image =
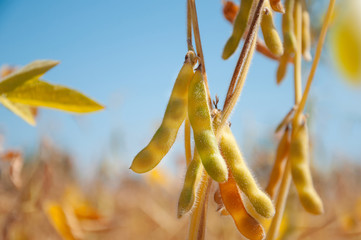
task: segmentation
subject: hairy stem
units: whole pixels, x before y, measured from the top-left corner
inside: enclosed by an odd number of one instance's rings
[[[196,47],[198,57],[199,55],[200,60],[200,64],[202,64],[202,73],[207,92],[209,109],[212,109],[212,104],[207,78],[205,65],[204,58],[201,41],[199,28],[198,21],[197,13],[196,9],[195,0],[189,0],[190,4],[191,13],[191,17],[193,26],[194,36]]]
[[[190,225],[189,229],[188,240],[200,240],[204,239],[205,234],[206,218],[206,214],[207,198],[208,194],[207,194],[211,180],[207,173],[203,170],[202,176],[202,180],[197,194],[198,202],[194,208],[194,209],[191,216]]]
[[[221,127],[226,122],[235,105],[237,101],[243,87],[247,74],[251,59],[250,55],[253,55],[253,51],[256,43],[258,27],[260,22],[262,10],[263,8],[263,4],[265,0],[260,0],[257,4],[247,36],[244,44],[239,58],[236,65],[232,78],[229,86],[224,104],[221,121]]]

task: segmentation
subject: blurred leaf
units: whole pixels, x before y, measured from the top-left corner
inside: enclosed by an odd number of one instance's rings
[[[48,60],[36,60],[27,65],[20,69],[10,74],[3,79],[0,83],[0,94],[12,91],[13,90],[21,85],[27,81],[31,79],[38,78],[40,77],[46,72],[55,66],[59,63],[58,61]]]
[[[335,61],[339,69],[345,76],[348,81],[353,84],[361,84],[361,30],[360,28],[361,18],[359,17],[360,3],[354,0],[345,1],[340,4],[339,5],[337,10],[338,12],[335,18],[335,24],[332,29],[330,37],[331,37],[331,48],[335,57]]]
[[[15,186],[15,187],[20,188],[22,185],[22,181],[21,174],[23,166],[23,158],[21,152],[13,150],[8,150],[7,152],[3,153],[0,157],[1,160],[9,162],[10,166],[9,171],[9,175],[10,179]]]
[[[20,103],[32,106],[53,108],[66,111],[78,113],[87,113],[100,110],[105,108],[99,104],[81,93],[72,89],[63,86],[57,85],[53,85],[41,80],[34,79],[25,83],[21,86],[10,92],[6,94],[7,98],[14,102]]]
[[[34,126],[36,125],[36,119],[35,121],[36,113],[33,108],[33,107],[19,103],[16,103],[12,102],[6,98],[1,96],[0,97],[0,103],[2,104],[11,111],[18,116],[31,125]]]
[[[81,192],[80,189],[73,185],[72,187],[71,185],[67,187],[65,192],[63,201],[71,206],[74,212],[75,216],[79,219],[97,220],[101,218],[102,217],[98,210],[93,207],[92,205],[85,197]]]
[[[45,207],[45,211],[50,221],[59,234],[61,235],[63,239],[68,240],[74,240],[76,239],[72,232],[72,231],[67,221],[67,219],[62,207],[58,204],[54,202],[48,202]]]

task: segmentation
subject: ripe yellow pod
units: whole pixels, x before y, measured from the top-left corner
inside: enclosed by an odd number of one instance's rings
[[[203,167],[198,153],[195,151],[193,159],[188,167],[185,178],[183,188],[180,195],[178,205],[178,215],[177,213],[178,218],[182,217],[185,214],[191,210],[195,204],[197,192],[202,179]]]
[[[291,161],[291,169],[293,181],[295,185],[301,202],[304,208],[309,212],[315,214],[319,214],[323,213],[323,206],[322,201],[314,188],[311,175],[309,163],[309,142],[306,124],[304,123],[295,129],[293,135],[290,147],[289,158],[290,163]]]
[[[277,70],[276,77],[277,84],[280,84],[283,80],[286,74],[288,65],[289,58],[289,54],[285,52],[280,58],[279,65]]]
[[[227,166],[219,151],[217,141],[213,130],[211,117],[209,108],[208,106],[206,89],[205,87],[200,65],[196,71],[189,85],[188,106],[188,115],[193,131],[195,144],[203,165],[209,176],[218,182],[223,182],[227,180],[228,174]]]
[[[227,59],[235,52],[244,33],[247,26],[248,21],[253,0],[242,0],[239,9],[238,13],[235,20],[234,19],[233,31],[231,36],[228,40],[224,48],[222,56],[223,59]]]
[[[282,28],[284,40],[284,51],[288,53],[288,54],[293,53],[295,52],[296,48],[296,39],[294,29],[294,18],[293,20],[294,4],[295,0],[285,0],[285,14],[283,15],[282,22]]]
[[[308,9],[303,8],[302,15],[302,53],[305,60],[310,61],[312,60],[311,49],[311,39],[310,20],[310,16],[307,10]]]
[[[192,60],[195,56],[194,52],[188,51],[184,64],[179,73],[174,85],[162,122],[160,126],[147,146],[137,154],[132,163],[130,169],[137,173],[144,173],[149,171],[155,167],[168,152],[176,138],[178,130],[185,118],[187,113],[188,89],[188,85],[194,74],[193,68],[194,64]]]
[[[234,221],[239,232],[248,239],[255,240],[262,240],[265,236],[265,232],[261,224],[254,218],[248,213],[243,203],[242,197],[240,192],[234,179],[230,173],[227,182],[219,184],[220,191],[223,203],[226,209],[232,217]]]
[[[277,56],[281,56],[283,53],[283,45],[281,40],[274,25],[273,16],[273,14],[268,0],[266,0],[264,4],[265,12],[264,10],[263,16],[261,22],[261,27],[265,42],[270,51]]]
[[[276,158],[271,172],[270,177],[268,184],[266,188],[266,191],[269,195],[271,199],[274,199],[276,192],[278,186],[280,182],[284,172],[285,167],[285,163],[288,155],[290,144],[290,139],[289,128],[287,127],[278,145],[276,152]]]
[[[273,204],[269,197],[260,189],[251,173],[243,159],[243,157],[239,149],[236,141],[231,131],[230,127],[228,125],[224,126],[220,141],[220,149],[223,156],[226,161],[235,180],[241,191],[246,195],[253,206],[257,213],[266,218],[270,218],[274,215],[275,211]]]

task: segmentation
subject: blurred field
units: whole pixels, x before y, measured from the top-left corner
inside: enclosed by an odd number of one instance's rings
[[[14,151],[2,151],[1,161],[0,200],[0,225],[1,239],[144,239],[186,239],[188,224],[188,218],[176,219],[176,208],[181,186],[181,179],[186,168],[180,160],[178,173],[174,176],[159,169],[135,179],[130,177],[127,169],[114,180],[105,164],[99,167],[98,173],[86,184],[78,179],[72,163],[76,160],[66,153],[60,151],[48,141],[43,141],[36,153],[26,157],[23,165],[21,153]],[[344,159],[339,159],[341,164],[325,175],[314,172],[316,187],[325,203],[326,213],[320,216],[312,216],[303,210],[293,189],[287,206],[286,213],[281,229],[282,239],[361,239],[361,189],[358,185],[361,181],[361,167]],[[209,206],[206,239],[242,239],[229,216],[222,216],[217,212],[212,193]],[[263,187],[266,183],[273,157],[272,153],[259,149],[254,149],[253,169]]]

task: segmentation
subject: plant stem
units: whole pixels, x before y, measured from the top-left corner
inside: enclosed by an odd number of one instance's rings
[[[206,172],[203,170],[202,176],[202,180],[198,191],[198,196],[197,196],[199,200],[194,209],[192,213],[191,218],[189,230],[188,240],[199,240],[204,239],[205,234],[206,218],[206,204],[208,197],[207,199],[208,194],[207,194],[211,180]]]
[[[207,92],[209,109],[212,109],[212,104],[207,78],[205,65],[204,58],[201,41],[199,28],[198,21],[197,13],[196,9],[195,0],[189,0],[190,2],[191,16],[193,26],[194,36],[196,47],[198,57],[199,56],[202,66],[202,73]]]
[[[187,0],[187,43],[188,51],[193,50],[192,41],[192,22],[191,13],[190,0]]]
[[[296,36],[297,44],[294,60],[295,61],[294,68],[294,82],[295,102],[296,106],[300,100],[302,95],[301,70],[302,58],[301,60],[302,52],[301,54],[302,44],[302,6],[300,0],[296,0],[295,5],[294,24]],[[288,158],[287,160],[286,167],[284,173],[281,183],[279,192],[276,203],[276,211],[275,215],[272,220],[267,236],[266,240],[273,240],[277,238],[286,203],[288,195],[291,182],[291,171],[290,162]],[[293,136],[294,130],[298,123],[294,117],[293,125],[292,138]]]
[[[235,105],[242,90],[247,74],[251,59],[249,56],[253,55],[253,53],[256,43],[258,27],[260,22],[262,10],[263,8],[263,4],[265,0],[260,0],[257,4],[248,33],[239,58],[236,65],[229,87],[227,93],[223,108],[221,122],[221,128],[224,123],[228,118]]]
[[[304,92],[304,93],[297,109],[295,115],[295,117],[299,117],[305,106],[306,102],[310,89],[311,85],[313,81],[316,70],[318,65],[326,35],[331,19],[335,3],[335,0],[330,0],[330,2],[328,8],[321,31],[317,45],[316,51],[313,63],[309,74]]]
[[[285,207],[285,203],[286,203],[290,186],[291,180],[290,162],[288,161],[287,161],[284,174],[281,183],[276,203],[276,212],[269,229],[266,240],[273,240],[277,238],[279,227],[280,229],[281,222]]]
[[[295,61],[294,68],[294,78],[295,100],[295,104],[296,106],[299,102],[301,98],[302,94],[301,74],[302,58],[302,7],[301,2],[300,0],[296,0],[295,2],[294,11],[295,11],[294,16],[295,21],[294,22],[295,31],[296,39],[296,50],[294,60]]]

